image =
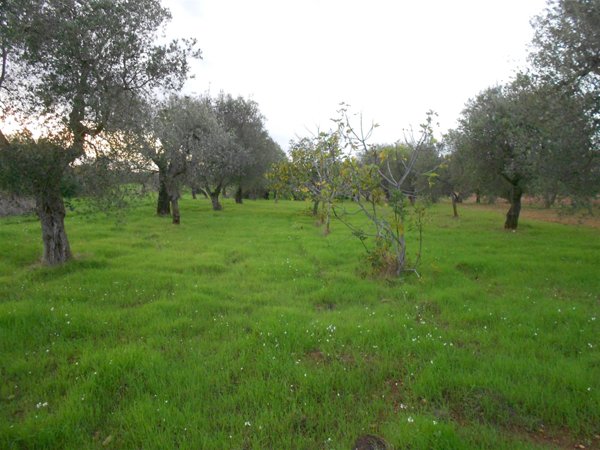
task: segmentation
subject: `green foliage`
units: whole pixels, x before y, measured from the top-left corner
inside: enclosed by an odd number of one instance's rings
[[[594,143],[596,138],[593,124],[588,118],[588,98],[571,95],[570,91],[544,83],[525,75],[519,75],[511,84],[488,89],[469,102],[463,113],[458,131],[449,133],[448,141],[454,150],[455,162],[463,167],[471,181],[460,180],[460,170],[455,169],[457,185],[470,185],[483,192],[507,197],[511,185],[530,193],[544,195],[550,193],[578,198],[593,198],[600,189],[597,176],[600,166],[600,155]]]
[[[597,95],[600,85],[600,63],[598,59],[600,52],[600,5],[597,0],[549,0],[545,11],[533,21],[535,32],[533,43],[534,49],[531,58],[536,70],[554,83],[565,83],[578,85],[585,90],[595,90]]]
[[[411,159],[413,153],[417,152],[418,156],[414,162],[414,167],[407,176],[403,184],[403,192],[407,195],[414,197],[418,196],[435,202],[445,193],[443,186],[436,182],[439,175],[438,171],[443,161],[439,147],[433,138],[426,145],[422,145],[417,149],[409,142],[398,142],[393,145],[373,146],[359,155],[362,162],[374,164],[385,173],[389,172],[395,179],[400,179],[406,170],[406,165]],[[386,191],[393,190],[393,182],[383,180],[383,187]]]
[[[7,146],[0,146],[0,187],[18,194],[38,196],[48,191],[64,190],[68,192],[74,189],[72,173],[66,178],[72,156],[69,145],[59,136],[44,138],[35,141],[30,133],[26,131],[10,137],[11,144]]]
[[[170,13],[155,0],[130,1],[120,0],[111,1],[93,0],[82,3],[74,0],[8,0],[6,21],[0,33],[0,43],[7,42],[9,68],[16,72],[10,76],[21,88],[11,91],[13,96],[20,92],[21,108],[30,107],[33,112],[60,116],[78,138],[96,134],[102,130],[123,125],[131,120],[127,108],[136,96],[147,94],[156,88],[178,89],[186,79],[189,68],[188,58],[200,56],[193,40],[160,44],[155,43],[159,29],[170,19]]]
[[[287,199],[291,198],[293,190],[291,182],[291,174],[292,168],[290,163],[287,159],[283,159],[272,164],[265,176],[267,181],[267,186],[269,190],[273,192],[275,200],[279,200],[280,198]]]
[[[339,119],[337,119],[339,138],[347,147],[360,154],[361,158],[346,157],[341,172],[342,183],[364,217],[368,219],[369,228],[365,229],[363,224],[357,224],[353,217],[357,214],[343,205],[336,207],[335,214],[359,239],[367,252],[367,258],[375,274],[398,276],[406,272],[418,273],[416,269],[420,260],[422,244],[423,209],[416,202],[417,193],[415,187],[417,177],[414,172],[421,154],[432,148],[435,142],[432,136],[432,126],[433,112],[428,113],[426,121],[421,127],[421,134],[418,139],[411,138],[402,144],[391,147],[373,147],[367,141],[372,133],[374,125],[368,132],[355,129],[348,115],[346,106],[342,105]],[[408,209],[414,209],[417,219],[419,249],[414,261],[410,261],[407,251],[406,231],[410,214]]]
[[[279,145],[272,140],[265,128],[265,119],[259,110],[259,106],[254,100],[247,100],[241,97],[234,98],[221,92],[216,98],[212,99],[212,103],[215,113],[226,130],[232,134],[234,145],[238,146],[244,157],[236,166],[232,182],[244,190],[259,189],[263,187],[264,176],[270,166],[277,161],[283,159],[285,155]]]
[[[313,202],[313,214],[319,216],[320,223],[324,224],[324,232],[329,234],[333,205],[336,200],[346,194],[347,190],[341,175],[343,155],[339,141],[340,137],[337,132],[319,132],[316,136],[306,137],[290,143],[289,161],[282,162],[273,167],[270,177],[272,186],[281,191],[287,189],[293,193],[295,197],[308,198]],[[320,206],[320,210],[316,209]]]
[[[158,31],[171,16],[158,0],[127,1],[29,0],[6,0],[0,10],[0,104],[17,117],[42,118],[49,129],[64,129],[63,148],[50,145],[45,140],[35,145],[8,144],[0,131],[0,145],[15,173],[1,176],[12,189],[35,190],[38,197],[38,212],[43,228],[42,236],[45,245],[44,262],[55,264],[64,262],[71,256],[63,223],[65,212],[60,189],[66,169],[77,162],[106,169],[92,180],[86,180],[87,187],[100,180],[109,180],[104,175],[118,172],[115,166],[133,162],[134,156],[121,154],[113,148],[114,135],[123,136],[132,130],[138,131],[134,111],[159,89],[167,91],[181,88],[189,73],[188,58],[201,56],[193,40],[160,44],[156,42]],[[111,187],[102,186],[104,192],[115,193]]]

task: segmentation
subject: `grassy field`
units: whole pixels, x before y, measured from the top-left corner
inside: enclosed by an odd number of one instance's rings
[[[224,212],[211,212],[208,200],[182,200],[182,225],[156,217],[150,199],[131,210],[123,224],[101,215],[71,213],[66,223],[76,260],[60,268],[40,268],[40,227],[33,216],[0,220],[0,448],[287,449],[350,449],[358,436],[369,434],[382,437],[396,449],[527,449],[600,448],[600,229],[523,219],[516,234],[504,232],[502,213],[472,206],[462,206],[460,220],[452,219],[449,204],[434,205],[428,212],[420,279],[412,275],[401,281],[364,277],[363,248],[341,224],[334,222],[331,235],[323,237],[304,203],[249,201],[240,206],[226,200]]]

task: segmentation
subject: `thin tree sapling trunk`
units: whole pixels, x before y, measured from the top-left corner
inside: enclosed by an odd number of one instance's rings
[[[314,200],[313,203],[312,214],[313,216],[317,216],[318,214],[319,200]]]
[[[398,249],[396,250],[397,258],[397,263],[396,274],[398,277],[405,268],[406,264],[406,243],[403,231],[398,237]]]

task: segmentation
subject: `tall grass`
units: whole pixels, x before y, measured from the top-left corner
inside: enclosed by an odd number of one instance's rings
[[[340,224],[333,224],[331,235],[323,237],[303,203],[255,201],[239,205],[226,201],[224,211],[212,213],[208,200],[183,200],[181,226],[154,216],[150,200],[135,207],[119,225],[102,215],[71,213],[66,224],[76,260],[60,268],[45,268],[38,264],[41,247],[39,224],[31,217],[3,219],[0,223],[0,448],[161,448],[349,449],[359,435],[378,434],[398,449],[514,449],[598,447],[600,430],[600,356],[599,347],[600,233],[595,229],[523,220],[518,233],[505,233],[501,214],[465,206],[459,220],[452,219],[449,204],[430,208],[419,278],[385,279],[366,276],[362,245]]]

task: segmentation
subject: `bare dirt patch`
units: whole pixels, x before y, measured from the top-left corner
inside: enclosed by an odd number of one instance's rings
[[[587,438],[583,438],[577,439],[570,435],[569,430],[556,430],[548,431],[542,427],[538,430],[534,431],[518,430],[520,429],[509,430],[512,434],[524,440],[529,441],[538,445],[544,445],[551,448],[568,449],[577,449],[596,450],[600,449],[600,436],[595,436],[591,439]]]
[[[324,353],[321,350],[317,349],[313,349],[306,353],[306,358],[313,363],[317,365],[323,365],[329,362],[330,358]]]
[[[594,215],[590,215],[589,212],[566,212],[558,208],[553,208],[545,209],[536,204],[533,200],[529,199],[523,202],[523,206],[520,215],[520,219],[534,220],[571,225],[577,225],[595,228],[600,228],[600,213],[597,206],[594,209]],[[493,204],[485,204],[465,203],[460,207],[469,208],[475,208],[481,210],[495,211],[504,216],[508,210],[510,206],[506,201],[498,201]]]

